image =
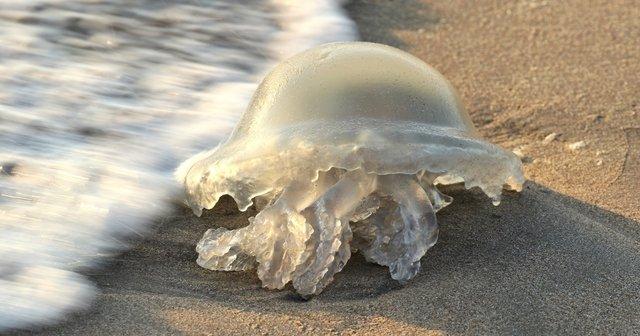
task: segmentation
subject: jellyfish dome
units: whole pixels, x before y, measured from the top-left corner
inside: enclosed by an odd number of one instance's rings
[[[304,52],[280,64],[267,75],[256,91],[245,113],[227,141],[210,151],[199,154],[184,162],[175,174],[185,188],[187,201],[197,215],[213,207],[222,195],[231,195],[243,212],[254,203],[259,211],[244,228],[232,230],[221,228],[208,230],[197,246],[198,264],[212,270],[246,270],[255,268],[265,288],[280,289],[290,282],[301,296],[317,295],[333,280],[333,276],[342,269],[354,251],[362,253],[367,260],[388,267],[392,278],[404,283],[418,273],[422,256],[436,243],[438,230],[435,213],[451,202],[451,198],[439,192],[436,186],[439,181],[462,180],[467,188],[480,187],[497,205],[504,185],[519,190],[524,180],[520,160],[514,155],[482,139],[478,134],[449,82],[439,73],[419,59],[392,47],[372,43],[352,42],[326,44]]]

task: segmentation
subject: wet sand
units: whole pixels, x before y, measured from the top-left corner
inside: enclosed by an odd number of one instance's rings
[[[102,290],[91,312],[71,316],[61,325],[39,331],[43,334],[74,335],[153,334],[218,335],[295,334],[416,334],[435,335],[478,334],[630,334],[640,331],[640,202],[637,195],[640,188],[640,47],[640,11],[632,1],[509,2],[434,2],[430,1],[353,1],[347,8],[358,24],[364,40],[387,43],[405,49],[435,66],[455,85],[481,133],[494,142],[510,149],[520,148],[529,181],[521,194],[508,193],[499,207],[493,207],[488,199],[476,191],[446,190],[456,201],[438,214],[441,231],[439,242],[424,258],[422,272],[404,288],[390,279],[386,270],[355,256],[321,296],[302,302],[290,291],[264,291],[254,273],[226,273],[206,271],[195,264],[195,244],[205,230],[218,225],[230,227],[243,225],[248,214],[238,213],[229,199],[199,218],[177,205],[173,215],[159,220],[157,233],[101,269],[87,272]],[[584,140],[587,146],[577,151],[569,149],[570,144]],[[543,139],[552,132],[560,135],[546,145]]]

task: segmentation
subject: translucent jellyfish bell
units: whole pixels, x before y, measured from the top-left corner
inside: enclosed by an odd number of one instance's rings
[[[520,161],[512,154],[481,139],[451,86],[443,76],[420,60],[400,50],[379,44],[356,42],[327,44],[304,52],[278,65],[260,84],[246,112],[228,140],[211,151],[199,154],[183,163],[176,174],[185,187],[188,202],[196,214],[215,205],[220,196],[227,194],[233,197],[244,212],[256,199],[261,209],[246,227],[235,230],[217,229],[207,231],[197,247],[199,265],[214,270],[244,270],[256,267],[265,288],[281,288],[291,281],[298,294],[305,296],[319,293],[343,267],[353,250],[358,250],[369,260],[389,267],[392,277],[402,282],[409,280],[419,271],[421,257],[437,240],[436,211],[450,203],[451,199],[438,191],[434,183],[453,179],[463,180],[467,188],[478,186],[497,204],[504,184],[519,190],[523,181]]]

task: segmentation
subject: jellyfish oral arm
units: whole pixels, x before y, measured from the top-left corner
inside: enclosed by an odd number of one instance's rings
[[[366,174],[359,170],[344,173],[337,183],[308,208],[302,212],[308,223],[313,227],[314,233],[309,243],[310,251],[308,260],[296,270],[293,285],[297,292],[304,296],[319,293],[329,283],[333,280],[333,276],[342,269],[350,257],[350,248],[349,243],[352,237],[352,233],[349,224],[349,220],[353,212],[363,199],[375,190],[376,182],[376,176]]]
[[[434,209],[430,201],[429,196],[415,175],[399,174],[378,176],[358,170],[345,172],[335,170],[320,174],[317,180],[307,184],[296,182],[287,187],[245,227],[232,231],[222,228],[207,231],[197,247],[199,255],[198,262],[203,267],[214,270],[246,270],[257,266],[257,273],[264,286],[273,289],[283,288],[290,280],[299,295],[308,296],[319,293],[333,280],[333,276],[342,269],[350,257],[354,232],[359,243],[353,246],[358,249],[370,260],[389,267],[392,278],[404,283],[414,277],[420,269],[420,259],[436,241],[438,232]],[[381,210],[376,206],[368,210],[368,217],[355,212],[364,203],[370,204],[383,197],[388,206]],[[354,219],[360,219],[359,223],[349,223]],[[308,195],[316,195],[313,200]]]
[[[378,263],[389,267],[392,278],[403,283],[414,277],[420,269],[420,260],[429,248],[437,242],[438,228],[434,209],[427,194],[415,176],[395,174],[382,177],[379,183],[381,192],[390,196],[394,202],[392,215],[384,218],[375,218],[379,223],[375,226],[381,230],[379,236],[383,234],[383,228],[395,228],[396,232],[386,232],[383,237],[377,236],[376,240],[384,242],[386,236],[390,243],[370,249],[366,253],[376,255]],[[393,253],[383,253],[383,251],[392,251]]]

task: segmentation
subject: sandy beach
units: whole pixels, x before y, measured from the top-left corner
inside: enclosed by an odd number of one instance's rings
[[[449,1],[354,1],[346,4],[350,15],[357,23],[363,40],[389,44],[410,52],[437,68],[454,84],[481,134],[492,142],[521,154],[528,181],[522,193],[506,193],[501,206],[493,207],[489,199],[476,190],[465,191],[455,186],[443,190],[454,198],[454,203],[438,213],[440,240],[425,256],[421,273],[405,287],[394,282],[384,268],[366,262],[356,254],[321,295],[309,301],[300,300],[291,290],[271,291],[262,289],[255,273],[228,273],[207,271],[196,264],[195,245],[206,229],[216,226],[233,227],[243,226],[251,213],[239,213],[230,199],[224,199],[217,207],[198,218],[177,203],[172,215],[158,219],[156,233],[99,269],[85,272],[102,290],[91,311],[71,316],[61,325],[17,334],[68,335],[288,335],[345,334],[349,335],[570,334],[632,334],[640,331],[640,141],[640,8],[632,1]]]

